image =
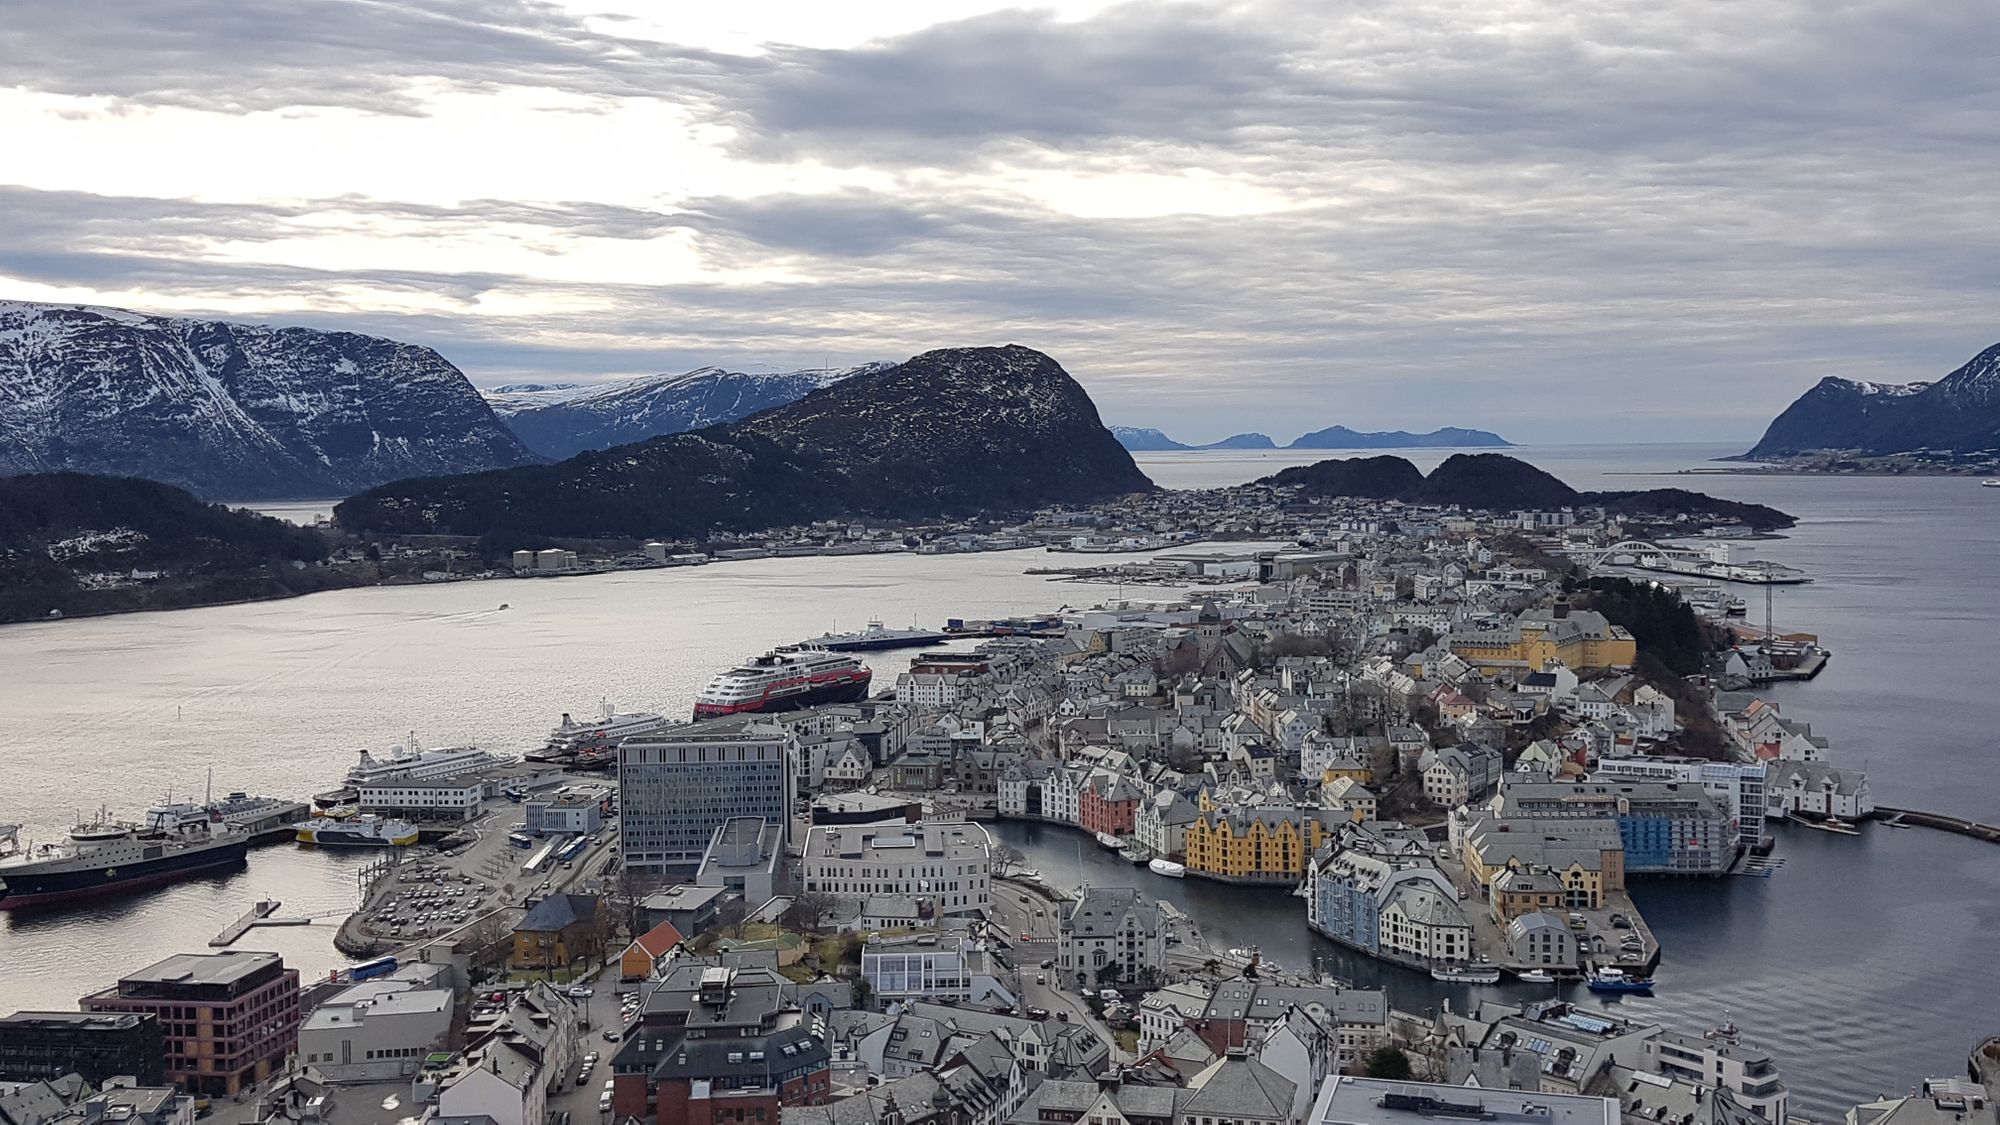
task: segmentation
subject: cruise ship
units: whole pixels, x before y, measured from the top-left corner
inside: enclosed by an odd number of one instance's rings
[[[387,758],[377,759],[368,750],[361,750],[358,764],[350,768],[341,787],[314,795],[314,803],[322,808],[353,803],[357,798],[359,785],[404,778],[419,780],[439,778],[491,767],[514,764],[515,759],[483,750],[475,746],[436,748],[419,751],[412,745]]]
[[[41,845],[0,856],[0,910],[27,908],[169,884],[205,873],[243,865],[250,835],[213,818],[183,826],[175,816],[151,818],[144,826],[100,820],[71,829],[65,843]]]
[[[419,832],[415,825],[403,820],[383,818],[372,813],[345,818],[322,817],[302,822],[297,826],[296,837],[300,843],[329,847],[378,847],[407,846],[418,842]]]
[[[697,720],[741,713],[786,711],[833,703],[854,702],[866,698],[872,675],[870,669],[852,656],[803,645],[778,648],[746,661],[714,677],[697,695],[693,714]]]
[[[831,651],[868,651],[942,644],[949,636],[941,631],[914,628],[904,629],[889,629],[878,619],[870,619],[863,631],[847,633],[829,633],[805,642],[805,646],[821,648]]]
[[[615,713],[610,705],[606,703],[596,721],[576,722],[569,713],[564,713],[560,724],[551,733],[542,751],[529,755],[530,759],[555,760],[587,753],[604,753],[614,750],[624,739],[661,730],[670,724],[663,716],[653,713]]]

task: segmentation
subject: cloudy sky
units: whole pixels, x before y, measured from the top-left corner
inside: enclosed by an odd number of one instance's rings
[[[0,36],[0,295],[374,331],[435,346],[482,385],[528,380],[591,381],[713,364],[754,371],[903,357],[934,346],[1017,342],[1050,352],[1087,385],[1108,421],[1158,426],[1191,441],[1254,428],[1285,440],[1308,428],[1479,425],[1528,441],[1745,439],[1819,375],[1934,379],[1999,337],[2000,28],[1991,0],[1359,0],[1247,4],[1075,3],[1012,9],[977,0],[690,4],[674,0],[273,0],[22,0]]]

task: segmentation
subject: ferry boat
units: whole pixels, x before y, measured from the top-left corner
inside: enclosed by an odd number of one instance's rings
[[[1524,983],[1553,983],[1556,977],[1544,970],[1533,969],[1517,973],[1517,980]]]
[[[418,829],[410,822],[398,819],[386,819],[374,814],[364,814],[344,819],[320,818],[301,822],[296,831],[297,842],[330,847],[397,847],[415,844],[419,838]]]
[[[603,753],[613,750],[625,739],[661,730],[670,725],[662,715],[646,712],[617,714],[609,703],[605,703],[596,721],[576,722],[569,713],[562,713],[560,725],[553,729],[542,751],[528,756],[545,760],[569,757],[588,752]]]
[[[856,702],[865,698],[872,678],[870,669],[852,656],[807,646],[783,646],[748,660],[714,677],[697,695],[693,713],[696,720],[737,714],[787,711],[834,703]]]
[[[250,836],[214,817],[187,826],[171,815],[153,818],[141,826],[102,819],[71,829],[65,843],[42,845],[0,856],[0,910],[27,908],[168,884],[244,864]]]
[[[1434,980],[1445,982],[1468,984],[1497,984],[1501,978],[1499,968],[1488,965],[1464,965],[1433,968],[1429,973]]]
[[[915,628],[903,629],[887,629],[879,619],[870,619],[863,631],[848,633],[829,633],[805,642],[806,646],[821,648],[831,651],[868,651],[941,644],[949,638],[946,633]]]
[[[1586,976],[1586,986],[1590,991],[1608,993],[1651,993],[1654,983],[1651,977],[1631,976],[1618,969],[1608,967],[1593,970]]]
[[[1148,865],[1150,871],[1154,874],[1169,878],[1184,878],[1186,869],[1183,864],[1160,858],[1154,858]]]

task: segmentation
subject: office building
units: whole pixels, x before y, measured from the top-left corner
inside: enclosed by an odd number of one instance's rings
[[[94,1086],[101,1086],[111,1077],[125,1075],[146,1086],[163,1085],[165,1046],[159,1020],[151,1013],[134,1012],[116,1013],[50,1011],[21,1011],[0,1019],[0,1081],[19,1082],[50,1080],[75,1072]]]
[[[732,817],[758,816],[786,831],[795,794],[796,772],[792,765],[794,738],[783,727],[754,715],[723,718],[626,740],[620,746],[620,848],[626,869],[651,874],[693,874],[719,829]]]
[[[152,1014],[158,1021],[165,1043],[165,1079],[195,1094],[232,1095],[282,1069],[287,1056],[296,1049],[301,1019],[299,977],[276,953],[232,950],[205,954],[178,954],[120,979],[114,987],[82,998],[80,1005],[87,1012],[126,1012]]]

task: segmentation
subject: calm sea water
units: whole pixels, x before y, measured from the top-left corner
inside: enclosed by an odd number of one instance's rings
[[[517,752],[537,743],[561,711],[587,711],[600,701],[680,713],[713,670],[756,649],[879,616],[892,623],[1030,612],[1097,600],[1109,591],[1022,576],[1042,556],[1018,553],[974,556],[788,559],[586,578],[341,591],[283,602],[0,628],[0,759],[9,763],[0,814],[46,836],[99,804],[130,813],[168,790],[191,792],[213,766],[216,788],[301,796],[337,780],[359,748],[472,741]],[[1870,828],[1859,840],[1785,832],[1776,878],[1641,885],[1639,901],[1669,949],[1658,997],[1621,1003],[1695,1029],[1730,1017],[1780,1055],[1800,1107],[1830,1118],[1845,1104],[1962,1067],[1965,1049],[2000,1012],[2000,977],[1990,966],[2000,912],[2000,848],[1934,833]],[[1781,690],[1784,709],[1835,740],[1835,760],[1867,767],[1880,800],[2000,820],[1990,697],[2000,626],[1991,592],[2000,588],[2000,496],[1969,481],[1769,477],[1654,478],[1735,450],[1710,446],[1530,447],[1512,451],[1585,489],[1676,484],[1785,508],[1804,520],[1787,538],[1757,545],[1760,555],[1812,571],[1818,582],[1777,594],[1780,625],[1818,633],[1837,655],[1818,682]],[[259,896],[274,894],[306,913],[350,907],[358,858],[277,847],[254,852],[247,872],[56,916],[0,917],[0,1007],[65,1007],[126,969],[173,951],[196,949]],[[1153,878],[1058,827],[1006,825],[1050,877],[1139,882],[1190,907],[1223,945],[1257,945],[1295,967],[1318,957],[1339,975],[1384,984],[1399,1007],[1421,1009],[1470,994],[1352,958],[1309,936],[1297,898]],[[1170,488],[1238,483],[1324,454],[1140,454],[1141,468]],[[337,964],[329,926],[259,931],[244,947],[276,949],[310,975]],[[906,667],[907,654],[870,658],[883,680]],[[1418,451],[1410,459],[1428,468],[1449,451]],[[301,502],[282,514],[307,519],[320,507]]]

